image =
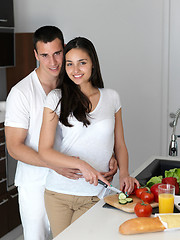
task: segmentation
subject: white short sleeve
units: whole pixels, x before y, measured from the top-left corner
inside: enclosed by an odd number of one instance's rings
[[[115,91],[114,92],[114,100],[115,112],[117,113],[122,106],[121,105],[120,97],[118,93]]]
[[[30,117],[29,112],[29,102],[26,96],[20,90],[16,88],[12,88],[12,89],[7,98],[6,103],[5,125],[6,126],[21,128],[28,129],[29,127],[29,121]]]
[[[54,111],[54,109],[56,113],[59,117],[60,113],[60,105],[59,103],[58,108],[57,105],[58,103],[61,98],[61,90],[59,89],[54,89],[56,90],[52,90],[48,95],[45,102],[45,106],[43,106],[49,108]],[[57,107],[57,109],[55,108]]]

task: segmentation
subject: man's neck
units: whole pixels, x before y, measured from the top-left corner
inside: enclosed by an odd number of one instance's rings
[[[47,74],[43,72],[38,68],[36,71],[38,78],[46,94],[47,94],[52,90],[56,88],[57,82],[57,77],[54,77],[50,76]]]

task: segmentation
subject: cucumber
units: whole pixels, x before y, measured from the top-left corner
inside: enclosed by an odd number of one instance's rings
[[[122,193],[119,194],[119,203],[123,205],[125,205],[125,204],[133,202],[133,199],[129,197],[128,198],[126,194],[122,192]]]
[[[120,198],[119,203],[123,205],[127,204],[127,200],[125,199],[121,199]]]
[[[133,199],[131,198],[126,198],[127,203],[129,203],[133,202]]]
[[[126,194],[122,192],[122,193],[119,194],[119,200],[124,199],[128,198],[127,197]]]

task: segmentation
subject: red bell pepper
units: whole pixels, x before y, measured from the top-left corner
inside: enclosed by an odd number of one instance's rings
[[[163,184],[170,184],[175,186],[175,194],[178,194],[179,192],[179,184],[177,183],[177,179],[173,177],[165,177],[167,178],[163,178],[162,181]]]

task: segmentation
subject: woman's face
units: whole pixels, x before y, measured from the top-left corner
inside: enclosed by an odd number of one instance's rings
[[[67,74],[69,77],[75,84],[80,85],[80,87],[84,86],[88,83],[91,76],[92,70],[92,62],[90,57],[87,53],[87,52],[82,49],[77,48],[73,48],[75,49],[72,49],[67,53],[65,57],[66,61],[66,70]]]

